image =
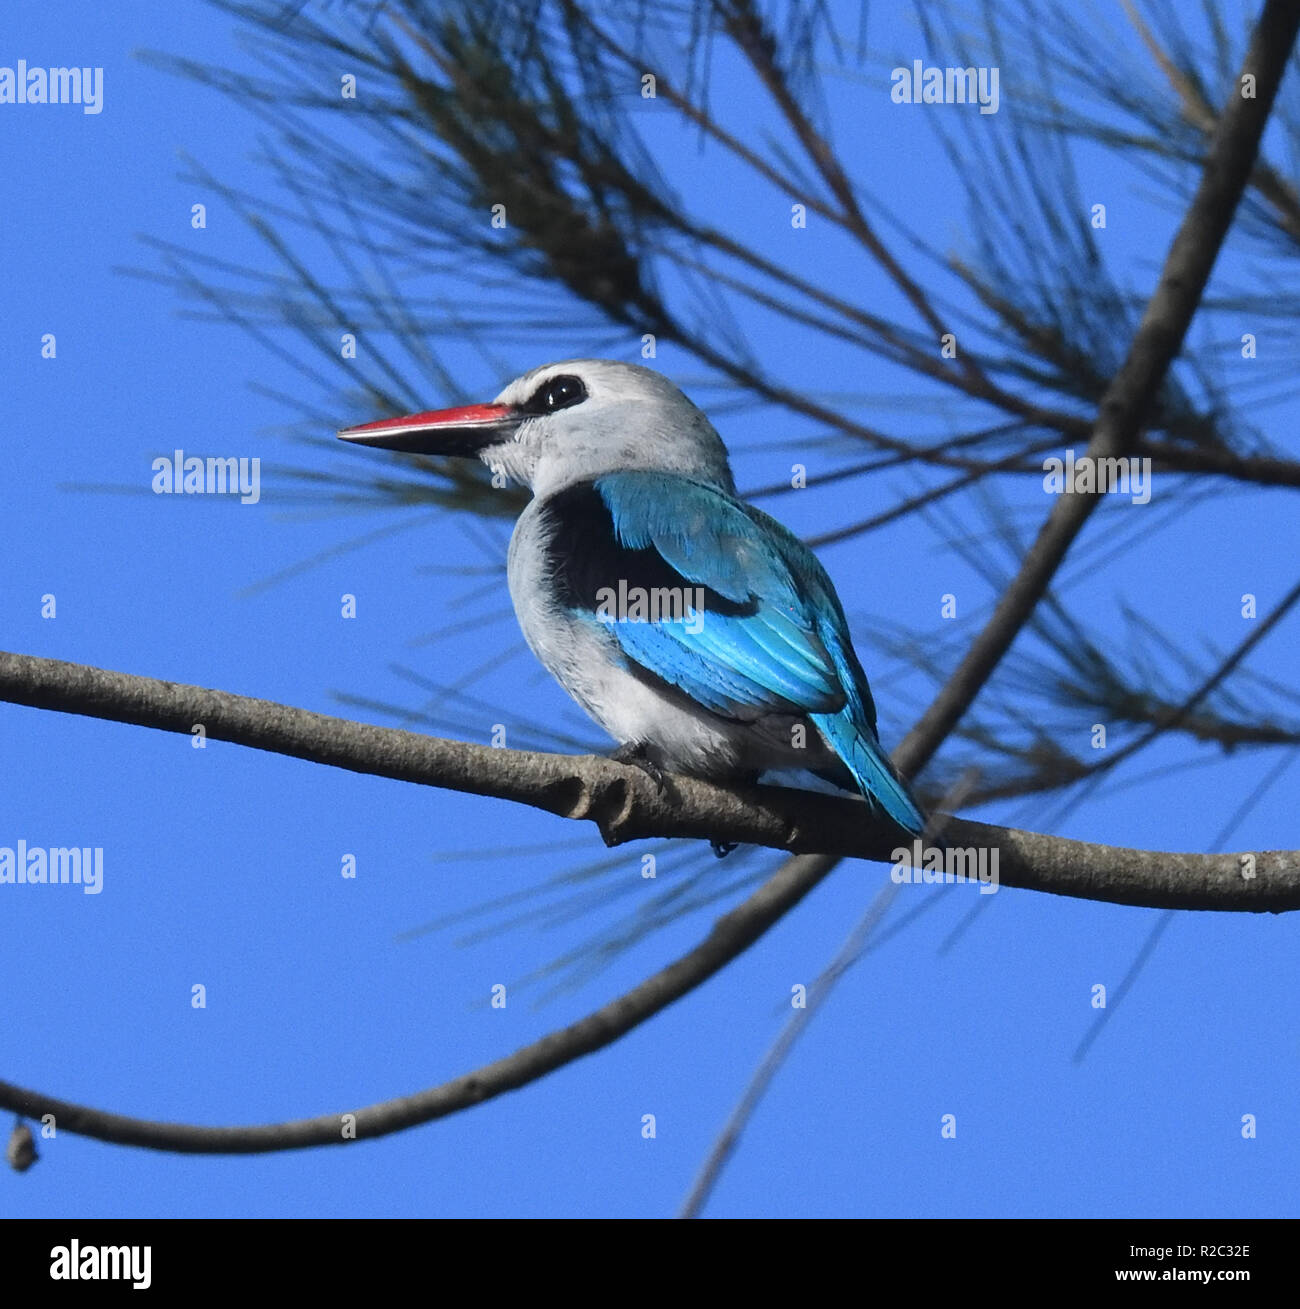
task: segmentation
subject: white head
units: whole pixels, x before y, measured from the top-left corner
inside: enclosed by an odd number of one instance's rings
[[[735,492],[724,444],[707,418],[667,377],[640,366],[599,359],[582,359],[544,365],[507,384],[493,403],[425,413],[344,429],[341,438],[386,449],[428,454],[476,456],[527,486],[540,497],[609,472],[637,469],[673,472]]]

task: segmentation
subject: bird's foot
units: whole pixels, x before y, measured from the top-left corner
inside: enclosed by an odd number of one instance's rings
[[[610,758],[622,764],[637,767],[647,774],[654,782],[658,791],[662,796],[667,790],[667,778],[663,769],[649,753],[649,749],[645,742],[628,742],[611,752]],[[710,841],[710,846],[715,857],[722,859],[738,848],[739,843]]]
[[[659,793],[663,795],[667,786],[665,773],[658,763],[649,755],[647,745],[643,742],[630,742],[619,747],[609,756],[615,761],[625,765],[636,766],[648,775],[654,782]]]

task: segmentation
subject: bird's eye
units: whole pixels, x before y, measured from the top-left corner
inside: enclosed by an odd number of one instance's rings
[[[542,384],[530,398],[526,407],[531,413],[546,414],[575,405],[587,398],[587,392],[581,379],[576,376],[564,374],[553,377]]]

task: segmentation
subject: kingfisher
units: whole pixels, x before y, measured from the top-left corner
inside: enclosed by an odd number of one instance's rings
[[[751,781],[792,770],[861,795],[872,814],[916,838],[925,826],[922,812],[878,741],[876,708],[834,586],[815,554],[777,520],[738,497],[724,442],[706,415],[663,375],[645,367],[610,360],[576,359],[541,366],[509,383],[493,402],[424,412],[344,428],[337,436],[357,444],[420,455],[472,457],[529,488],[533,496],[517,520],[508,550],[508,587],[520,628],[532,652],[573,698],[617,744],[613,758],[643,768],[662,788],[667,770],[719,781]]]

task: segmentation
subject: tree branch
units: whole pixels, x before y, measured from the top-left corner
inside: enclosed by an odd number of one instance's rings
[[[593,821],[609,846],[647,838],[692,838],[764,846],[789,852],[890,861],[899,844],[897,835],[873,822],[859,800],[777,787],[725,786],[686,776],[672,776],[662,793],[642,770],[606,758],[506,750],[365,724],[268,701],[54,660],[0,652],[0,700],[186,734],[201,723],[208,737],[343,769],[524,804],[568,819]],[[944,847],[998,851],[1000,884],[1068,896],[1150,907],[1278,912],[1300,907],[1300,853],[1261,851],[1250,856],[1152,852],[1097,845],[945,816]],[[1253,859],[1252,876],[1242,877],[1242,858]]]
[[[1239,76],[1208,151],[1198,189],[1172,243],[1161,274],[1123,364],[1106,390],[1086,455],[1093,459],[1126,455],[1140,438],[1142,425],[1180,349],[1252,171],[1264,128],[1300,26],[1300,7],[1291,0],[1268,0],[1254,32],[1241,72],[1255,76],[1255,98],[1244,98]],[[900,765],[908,776],[915,776],[962,718],[1048,588],[1069,547],[1101,500],[1101,494],[1069,492],[1059,499],[989,621],[943,689],[900,747]]]
[[[0,1080],[0,1106],[37,1121],[46,1114],[54,1115],[58,1129],[118,1144],[180,1153],[247,1154],[336,1145],[387,1135],[440,1118],[530,1083],[549,1072],[608,1045],[702,983],[736,957],[806,895],[812,884],[806,875],[816,859],[792,860],[743,904],[718,920],[703,944],[625,994],[582,1019],[473,1072],[418,1093],[350,1111],[279,1123],[234,1127],[208,1127],[131,1118],[62,1100]]]
[[[840,854],[887,856],[889,841],[867,823],[861,803],[776,788],[723,788],[693,779],[673,776],[671,797],[662,796],[642,772],[596,756],[571,757],[501,750],[366,725],[247,697],[22,655],[0,653],[0,698],[15,703],[185,733],[200,722],[209,736],[337,767],[527,803],[562,815],[596,820],[608,842],[663,835],[711,836],[796,849],[828,847]],[[51,1113],[60,1129],[113,1143],[181,1153],[248,1154],[342,1144],[401,1131],[491,1099],[604,1047],[703,983],[755,941],[803,898],[837,863],[834,853],[792,857],[745,902],[719,919],[702,944],[632,990],[579,1021],[480,1069],[424,1091],[351,1111],[273,1124],[221,1128],[152,1121],[110,1113],[0,1081],[0,1107],[36,1120]],[[1279,911],[1300,908],[1300,851],[1221,855],[1163,854],[1101,846],[944,817],[945,844],[997,850],[1000,883],[1151,907]]]

